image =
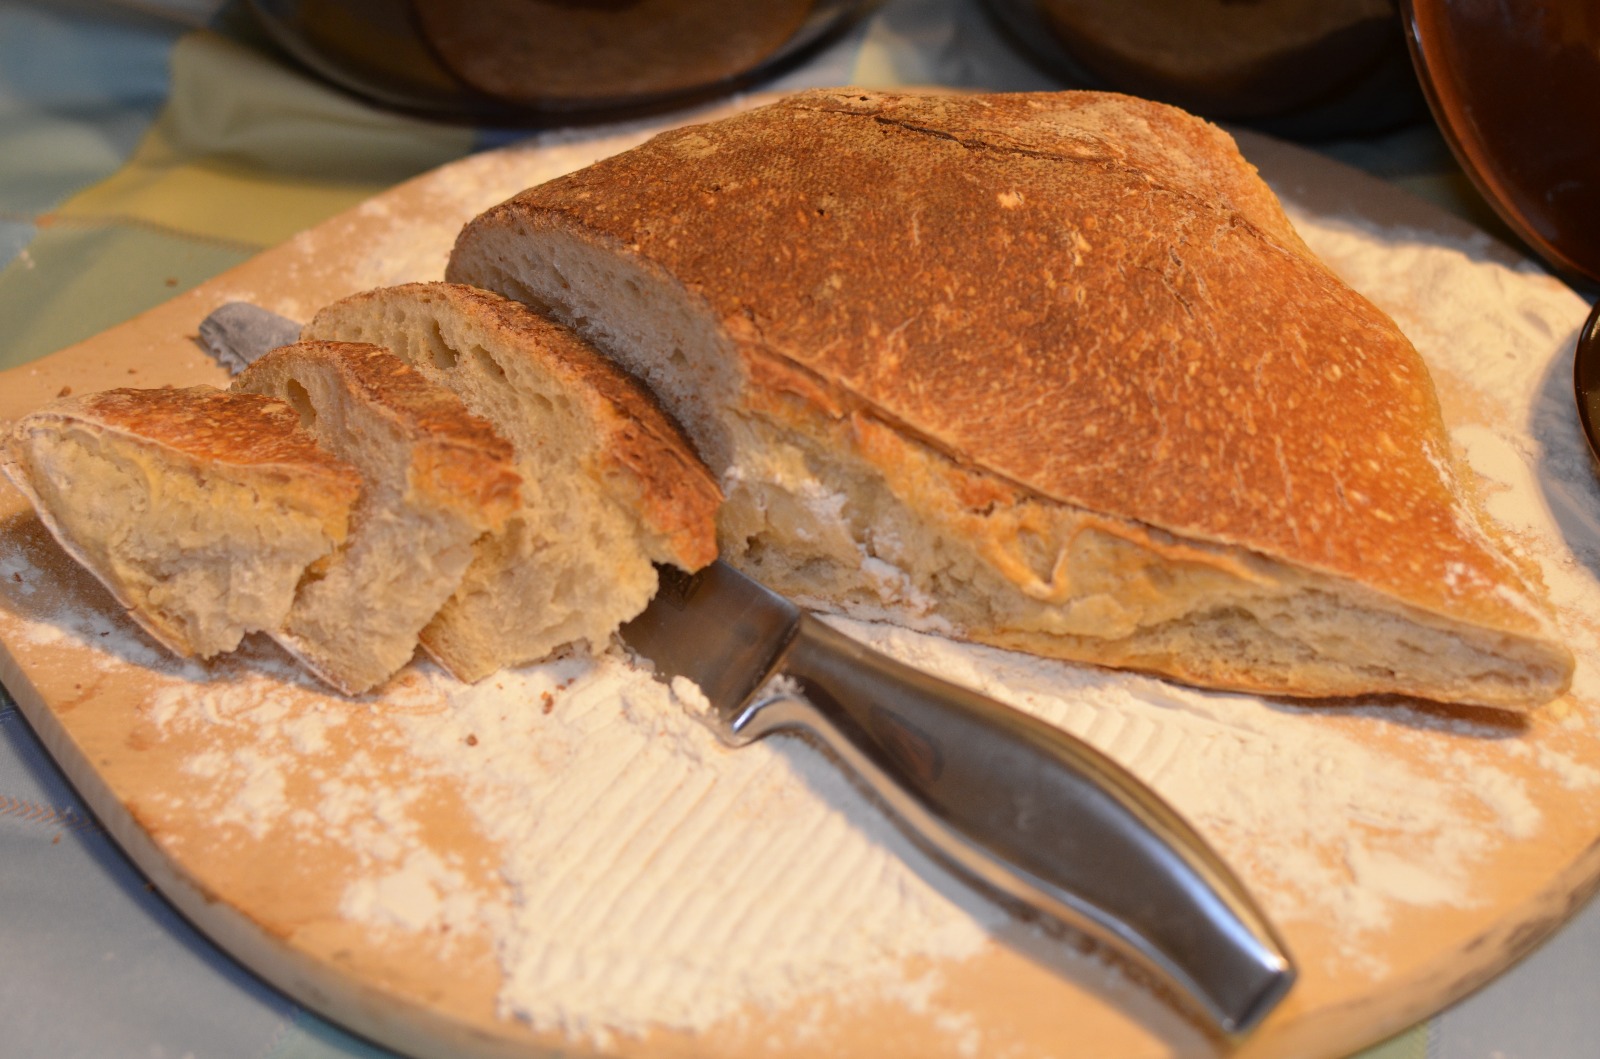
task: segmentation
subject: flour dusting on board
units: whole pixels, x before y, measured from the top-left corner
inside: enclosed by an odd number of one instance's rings
[[[316,693],[286,659],[263,647],[211,668],[167,660],[112,608],[61,591],[21,544],[0,541],[0,573],[31,606],[7,619],[10,643],[45,652],[70,642],[100,670],[154,669],[163,683],[143,712],[159,736],[216,732],[220,749],[194,754],[182,765],[201,802],[181,807],[218,824],[218,842],[286,833],[345,850],[356,862],[338,903],[341,916],[392,936],[488,937],[504,980],[497,1002],[503,1016],[598,1043],[658,1027],[697,1032],[755,1009],[785,1011],[816,997],[894,1000],[945,1028],[964,1054],[982,1053],[983,1032],[945,995],[937,964],[977,955],[1010,920],[922,857],[821,753],[790,737],[727,751],[696,718],[697,689],[659,684],[618,649],[569,655],[466,686],[419,662],[378,699],[346,701]],[[1600,769],[1564,754],[1560,733],[1596,723],[1587,706],[1551,714],[1537,743],[1487,724],[1395,706],[1300,707],[1057,663],[880,624],[838,620],[837,627],[903,661],[989,693],[1091,742],[1150,783],[1208,837],[1279,923],[1318,922],[1339,939],[1338,963],[1376,977],[1386,969],[1374,943],[1410,909],[1476,902],[1479,865],[1499,847],[1534,837],[1549,822],[1514,766],[1531,763],[1576,794],[1600,788]],[[1600,627],[1599,559],[1584,539],[1600,542],[1600,502],[1571,418],[1547,407],[1583,303],[1556,284],[1479,260],[1472,247],[1417,242],[1354,222],[1294,217],[1308,241],[1345,278],[1399,318],[1437,373],[1491,395],[1504,423],[1458,423],[1453,440],[1482,481],[1484,507],[1544,578],[1568,639],[1586,643]],[[440,853],[427,841],[423,802],[441,782],[462,789],[474,825],[497,852],[489,868]],[[436,277],[454,228],[416,232],[404,218],[405,244],[375,249],[367,283]],[[440,190],[442,213],[475,210],[531,178],[504,166]],[[384,745],[352,749],[344,740],[355,719],[378,717]],[[1582,650],[1577,679],[1581,700],[1600,699],[1600,675]],[[379,751],[399,751],[408,765],[401,779],[378,761]],[[1081,956],[1082,974],[1115,974]],[[1400,757],[1382,749],[1396,739],[1413,752]]]

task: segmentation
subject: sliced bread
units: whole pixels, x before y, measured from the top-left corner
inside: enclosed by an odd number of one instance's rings
[[[604,644],[617,627],[643,610],[658,585],[653,562],[697,570],[716,557],[715,514],[721,498],[714,481],[683,434],[642,387],[569,330],[495,294],[451,284],[412,284],[358,294],[321,310],[304,331],[307,338],[378,343],[430,380],[451,390],[510,441],[522,481],[521,503],[501,530],[482,539],[459,587],[422,634],[424,647],[458,677],[473,681],[503,666],[535,660],[572,641]]]
[[[278,630],[287,616],[303,573],[345,541],[351,512],[362,491],[356,468],[319,448],[288,404],[264,396],[197,387],[188,389],[120,389],[59,400],[18,420],[4,440],[3,467],[65,550],[95,575],[140,626],[176,654],[206,658],[234,649],[247,632]]]
[[[346,542],[304,580],[277,635],[281,643],[330,684],[349,694],[361,693],[383,682],[413,657],[421,631],[457,587],[472,558],[474,541],[501,528],[518,506],[519,484],[510,446],[448,390],[433,383],[384,348],[365,344],[306,341],[270,351],[233,380],[233,391],[268,395],[290,405],[309,434],[360,471],[365,484]]]

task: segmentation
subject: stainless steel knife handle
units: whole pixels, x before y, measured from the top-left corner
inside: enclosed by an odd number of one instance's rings
[[[1227,1033],[1243,1033],[1260,1021],[1291,985],[1296,973],[1280,940],[1234,875],[1186,823],[1130,773],[1085,743],[1019,711],[896,662],[804,614],[775,669],[798,682],[805,695],[751,702],[734,720],[733,735],[741,742],[795,726],[813,731],[882,798],[926,849],[970,877],[1106,942],[1142,963],[1195,1001]]]

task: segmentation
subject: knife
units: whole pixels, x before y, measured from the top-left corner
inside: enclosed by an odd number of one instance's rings
[[[1260,1022],[1286,993],[1297,975],[1286,948],[1240,882],[1194,830],[1132,774],[1081,740],[1015,709],[892,660],[858,643],[720,560],[692,576],[663,565],[659,593],[643,613],[620,630],[625,645],[652,663],[659,678],[685,677],[697,684],[710,704],[704,718],[724,743],[737,748],[776,731],[810,732],[862,780],[920,846],[980,888],[1094,937],[1175,989],[1225,1034],[1242,1035]]]
[[[219,306],[206,316],[198,326],[197,342],[232,374],[236,374],[271,349],[296,342],[302,329],[299,323],[248,302],[230,301]]]

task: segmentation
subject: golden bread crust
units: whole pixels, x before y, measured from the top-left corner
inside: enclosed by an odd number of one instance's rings
[[[236,390],[249,388],[251,376],[284,370],[292,378],[296,362],[325,364],[336,371],[346,390],[390,422],[407,445],[413,468],[413,486],[431,493],[437,502],[476,511],[488,526],[502,522],[517,507],[521,477],[515,471],[511,447],[487,422],[467,411],[455,395],[427,380],[385,348],[367,344],[305,341],[270,351],[234,380]]]
[[[672,277],[719,319],[749,373],[791,376],[827,416],[864,410],[955,459],[1053,500],[1360,583],[1417,608],[1516,633],[1542,633],[1545,619],[1514,568],[1473,525],[1451,476],[1447,436],[1425,364],[1388,317],[1341,282],[1303,246],[1267,188],[1220,130],[1170,107],[1096,92],[937,97],[822,89],[713,124],[665,132],[642,147],[526,191],[466,226],[448,275],[466,278],[456,263],[497,232],[563,229]]]
[[[36,422],[49,419],[77,421],[134,436],[199,461],[241,466],[292,466],[294,474],[319,479],[319,489],[352,496],[359,488],[359,476],[349,465],[321,448],[300,426],[299,416],[285,403],[259,394],[232,393],[205,386],[185,388],[139,389],[123,388],[64,398],[43,407],[28,417]]]
[[[322,448],[301,428],[299,416],[283,402],[257,394],[238,394],[205,386],[183,388],[120,388],[57,399],[18,421],[8,443],[15,479],[26,474],[21,456],[21,437],[30,432],[58,433],[72,425],[120,436],[165,452],[166,458],[185,461],[195,472],[217,463],[235,474],[266,475],[281,483],[294,482],[298,506],[316,512],[333,537],[343,538],[350,509],[362,490],[358,471]]]

